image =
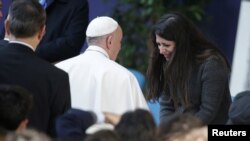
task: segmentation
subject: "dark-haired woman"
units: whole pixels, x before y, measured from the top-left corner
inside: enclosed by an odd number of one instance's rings
[[[148,71],[148,99],[158,100],[159,98],[161,108],[160,111],[161,120],[167,119],[171,115],[176,112],[180,113],[184,113],[188,112],[193,114],[206,124],[225,124],[228,118],[228,112],[231,101],[231,97],[229,89],[229,81],[230,67],[225,56],[222,53],[214,44],[204,37],[204,36],[196,27],[196,26],[185,17],[179,13],[170,13],[161,17],[154,27],[152,32],[153,50]]]

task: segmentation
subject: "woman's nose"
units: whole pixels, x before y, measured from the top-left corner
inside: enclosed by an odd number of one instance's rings
[[[165,52],[165,48],[161,47],[159,47],[159,51],[161,55],[162,54]]]

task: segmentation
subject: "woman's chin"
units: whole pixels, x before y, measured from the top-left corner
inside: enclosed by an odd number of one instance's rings
[[[167,55],[169,56],[165,55],[167,56],[164,56],[167,61],[170,60],[171,56]]]

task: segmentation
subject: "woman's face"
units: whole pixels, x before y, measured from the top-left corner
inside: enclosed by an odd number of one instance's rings
[[[157,43],[160,54],[164,55],[164,57],[165,57],[167,61],[171,58],[174,53],[175,49],[175,42],[173,41],[167,40],[163,38],[156,34],[156,43]]]

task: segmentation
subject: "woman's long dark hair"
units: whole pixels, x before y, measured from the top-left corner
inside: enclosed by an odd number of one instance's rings
[[[154,27],[152,33],[153,51],[151,56],[147,74],[148,79],[147,88],[148,92],[147,99],[152,100],[158,100],[161,94],[165,92],[170,93],[170,98],[174,101],[175,107],[179,104],[187,106],[189,105],[189,83],[194,65],[201,63],[209,57],[214,56],[219,58],[224,62],[225,66],[229,66],[225,56],[221,52],[214,44],[206,39],[201,32],[197,29],[195,25],[182,15],[178,13],[170,13],[161,17]],[[166,61],[163,55],[160,54],[158,47],[156,43],[156,34],[163,38],[167,40],[174,41],[176,45],[175,48],[175,52],[169,61]]]

